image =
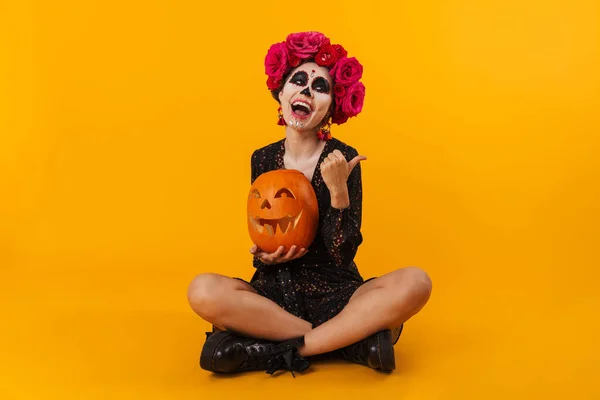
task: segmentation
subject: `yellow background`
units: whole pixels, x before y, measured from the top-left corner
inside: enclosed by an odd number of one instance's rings
[[[597,1],[473,1],[344,2],[50,1],[4,1],[0,3],[0,297],[3,306],[0,345],[0,396],[4,399],[196,399],[208,396],[251,398],[301,398],[501,399],[600,398],[598,306],[600,223],[600,7]],[[430,304],[410,322],[396,348],[397,370],[389,377],[354,364],[316,364],[312,373],[292,379],[289,374],[274,378],[262,373],[219,379],[199,369],[198,358],[208,325],[193,314],[186,303],[186,287],[196,273],[211,271],[250,278],[252,270],[244,215],[252,150],[282,137],[282,128],[276,125],[276,106],[266,89],[263,62],[267,48],[291,32],[319,29],[363,62],[367,94],[363,114],[331,132],[370,158],[363,163],[365,240],[356,259],[365,278],[413,264],[429,272],[435,285]]]

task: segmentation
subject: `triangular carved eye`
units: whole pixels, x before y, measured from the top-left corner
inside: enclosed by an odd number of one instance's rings
[[[252,197],[255,198],[259,198],[261,197],[259,191],[257,189],[253,189],[252,193]]]
[[[277,198],[281,197],[285,197],[295,199],[295,197],[291,191],[285,188],[283,188],[278,190],[274,197]]]

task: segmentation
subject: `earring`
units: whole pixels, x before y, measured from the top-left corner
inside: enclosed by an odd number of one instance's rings
[[[324,140],[326,141],[331,139],[332,137],[330,131],[331,127],[331,123],[329,119],[328,117],[326,124],[321,127],[317,134],[320,140]]]
[[[282,108],[281,105],[278,109],[278,120],[277,125],[284,126],[282,125],[286,125],[285,121],[283,117],[282,110]]]

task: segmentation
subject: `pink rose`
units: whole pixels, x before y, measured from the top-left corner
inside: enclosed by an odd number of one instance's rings
[[[356,116],[362,111],[365,94],[365,85],[361,82],[356,82],[347,88],[346,95],[342,98],[341,105],[341,110],[350,117]]]
[[[269,77],[273,77],[275,79],[281,79],[287,70],[288,68],[288,55],[287,48],[284,42],[280,42],[272,45],[269,49],[265,58],[265,72]]]
[[[293,68],[297,67],[301,64],[301,60],[298,56],[294,55],[290,55],[289,58],[289,65]]]
[[[363,67],[358,61],[355,57],[350,58],[344,57],[337,61],[334,67],[331,69],[330,74],[333,78],[335,82],[343,85],[348,86],[356,82],[361,79],[363,72]]]
[[[330,42],[322,33],[316,32],[301,32],[288,35],[285,42],[290,53],[297,56],[302,59],[307,59],[315,56],[322,44]]]

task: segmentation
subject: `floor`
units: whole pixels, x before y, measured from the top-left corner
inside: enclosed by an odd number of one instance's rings
[[[512,287],[510,291],[477,289],[475,281],[464,280],[446,284],[438,283],[428,306],[408,324],[395,348],[397,368],[393,373],[385,374],[341,361],[313,364],[310,370],[293,378],[289,373],[279,372],[272,376],[259,372],[233,376],[217,376],[200,369],[198,359],[209,325],[198,318],[187,308],[184,290],[192,269],[166,269],[156,266],[123,272],[116,268],[63,269],[40,265],[36,268],[9,269],[3,273],[2,294],[8,296],[4,310],[2,353],[3,399],[194,399],[210,396],[237,395],[252,399],[301,398],[364,398],[381,394],[409,399],[556,399],[576,394],[577,399],[600,399],[600,389],[597,383],[598,361],[597,328],[586,326],[585,318],[595,319],[597,303],[590,294],[578,291],[568,292],[563,300],[559,300],[546,288]],[[460,295],[470,289],[470,296]]]

